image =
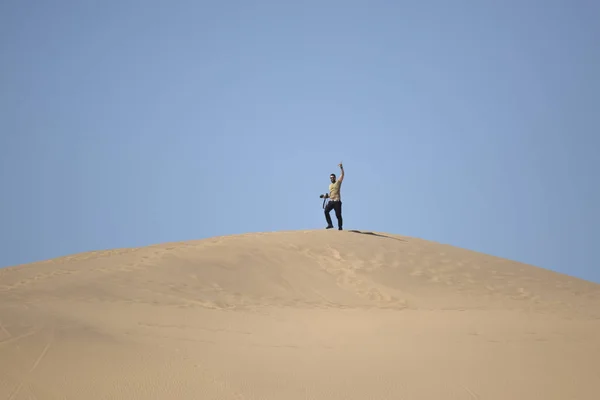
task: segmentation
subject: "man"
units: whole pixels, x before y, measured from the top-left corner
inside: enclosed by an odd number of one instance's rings
[[[333,209],[338,222],[338,229],[341,230],[343,229],[342,209],[342,204],[340,192],[342,182],[344,178],[344,169],[342,163],[338,164],[341,170],[341,174],[339,180],[336,180],[336,175],[332,173],[330,176],[329,194],[321,195],[321,198],[325,197],[329,199],[325,208],[325,215],[327,223],[326,229],[330,229],[334,227],[332,221],[330,213]]]

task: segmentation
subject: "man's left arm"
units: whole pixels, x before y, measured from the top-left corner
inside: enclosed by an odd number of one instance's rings
[[[344,177],[344,170],[342,162],[341,164],[340,162],[339,166],[341,170],[341,174],[339,179],[340,183],[343,181]]]

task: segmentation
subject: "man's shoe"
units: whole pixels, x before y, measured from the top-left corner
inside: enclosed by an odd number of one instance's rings
[[[338,230],[343,230],[343,228],[341,227],[339,227]]]
[[[332,226],[328,226],[324,229],[331,229],[334,227]]]

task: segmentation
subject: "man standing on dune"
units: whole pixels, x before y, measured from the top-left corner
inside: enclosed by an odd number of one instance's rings
[[[329,199],[325,208],[325,215],[327,223],[326,229],[330,229],[334,227],[332,221],[330,213],[333,209],[338,222],[338,229],[341,230],[343,229],[342,209],[342,204],[340,191],[342,182],[344,178],[344,169],[342,163],[338,164],[341,170],[341,174],[339,180],[336,179],[336,176],[333,172],[330,176],[329,194],[321,195],[321,197],[325,197]]]

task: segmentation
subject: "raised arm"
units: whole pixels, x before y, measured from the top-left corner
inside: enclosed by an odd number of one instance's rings
[[[344,171],[343,164],[341,163],[337,166],[339,166],[341,170],[341,174],[339,178],[339,181],[342,182],[344,178]]]

